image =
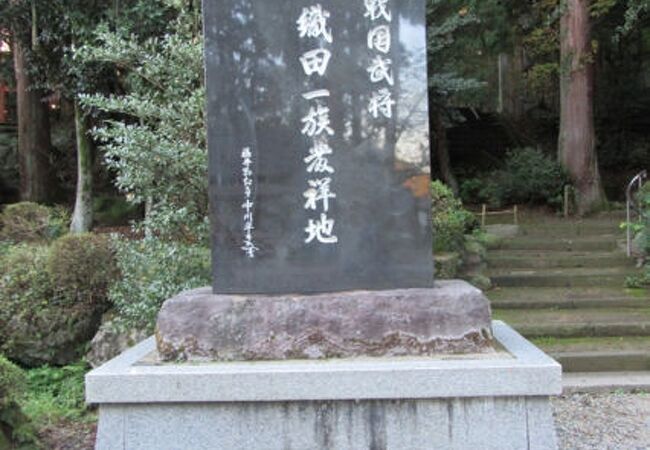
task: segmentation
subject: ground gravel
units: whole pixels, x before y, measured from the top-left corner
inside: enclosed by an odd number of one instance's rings
[[[553,400],[554,413],[560,449],[565,450],[585,450],[589,449],[606,450],[650,450],[650,394],[616,394],[598,395],[577,394],[558,398]]]

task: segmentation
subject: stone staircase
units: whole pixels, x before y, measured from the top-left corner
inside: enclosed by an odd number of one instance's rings
[[[565,373],[647,371],[650,376],[650,291],[624,289],[625,278],[638,273],[635,262],[626,258],[620,244],[624,236],[619,226],[623,219],[623,215],[610,213],[591,219],[571,221],[541,216],[525,218],[516,237],[507,239],[499,247],[488,251],[489,274],[496,288],[488,293],[496,319],[504,320],[556,359],[563,365]]]

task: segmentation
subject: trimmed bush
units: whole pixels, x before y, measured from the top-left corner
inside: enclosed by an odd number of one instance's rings
[[[25,392],[26,388],[26,378],[24,373],[22,370],[6,359],[6,357],[0,354],[0,409],[12,403],[17,403],[21,398]]]
[[[432,196],[432,218],[434,238],[434,252],[447,252],[462,251],[464,244],[464,238],[465,234],[469,233],[478,226],[477,220],[472,213],[464,209],[461,201],[455,197],[450,189],[445,185],[438,181],[434,181],[431,188]]]
[[[19,403],[25,394],[27,381],[24,372],[5,358],[3,355],[0,355],[0,449],[36,449],[35,432],[29,421],[21,410]]]
[[[21,244],[11,247],[0,259],[0,350],[13,360],[27,366],[62,365],[76,361],[83,353],[85,344],[92,338],[99,326],[102,314],[108,307],[106,293],[108,286],[117,275],[108,238],[88,234],[67,237],[49,246],[41,244]]]
[[[183,291],[211,284],[210,250],[205,247],[166,242],[153,238],[139,241],[116,241],[118,267],[123,277],[110,289],[109,297],[116,308],[119,320],[127,327],[153,331],[158,312],[163,302]]]
[[[110,284],[118,278],[118,272],[114,252],[109,235],[86,234],[68,235],[54,242],[50,248],[48,262],[48,272],[53,286],[58,296],[74,303],[95,304],[102,303],[107,304],[107,294]]]
[[[494,207],[501,207],[514,204],[526,204],[547,205],[556,208],[562,207],[564,187],[570,182],[567,174],[558,162],[541,151],[533,148],[523,148],[510,151],[502,169],[494,171],[483,178],[465,180],[462,184],[461,189],[462,198],[467,202],[476,203],[487,203]]]
[[[67,232],[69,223],[69,216],[66,210],[56,207],[53,208],[29,202],[23,202],[6,206],[0,217],[0,240],[16,243],[25,242],[37,242],[53,240],[61,236]]]

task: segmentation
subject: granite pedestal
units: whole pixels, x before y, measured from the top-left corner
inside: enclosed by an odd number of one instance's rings
[[[493,332],[499,348],[492,354],[434,357],[357,358],[316,361],[187,363],[159,363],[153,337],[89,374],[86,380],[87,402],[99,405],[100,415],[96,449],[101,450],[304,449],[557,449],[549,396],[561,394],[561,367],[502,322],[493,322]]]

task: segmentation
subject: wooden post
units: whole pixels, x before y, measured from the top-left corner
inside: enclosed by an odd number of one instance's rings
[[[519,225],[518,212],[518,207],[516,204],[514,207],[514,223],[515,225]]]
[[[487,219],[487,206],[488,205],[484,204],[482,206],[482,218],[481,222],[482,228],[485,228]]]

